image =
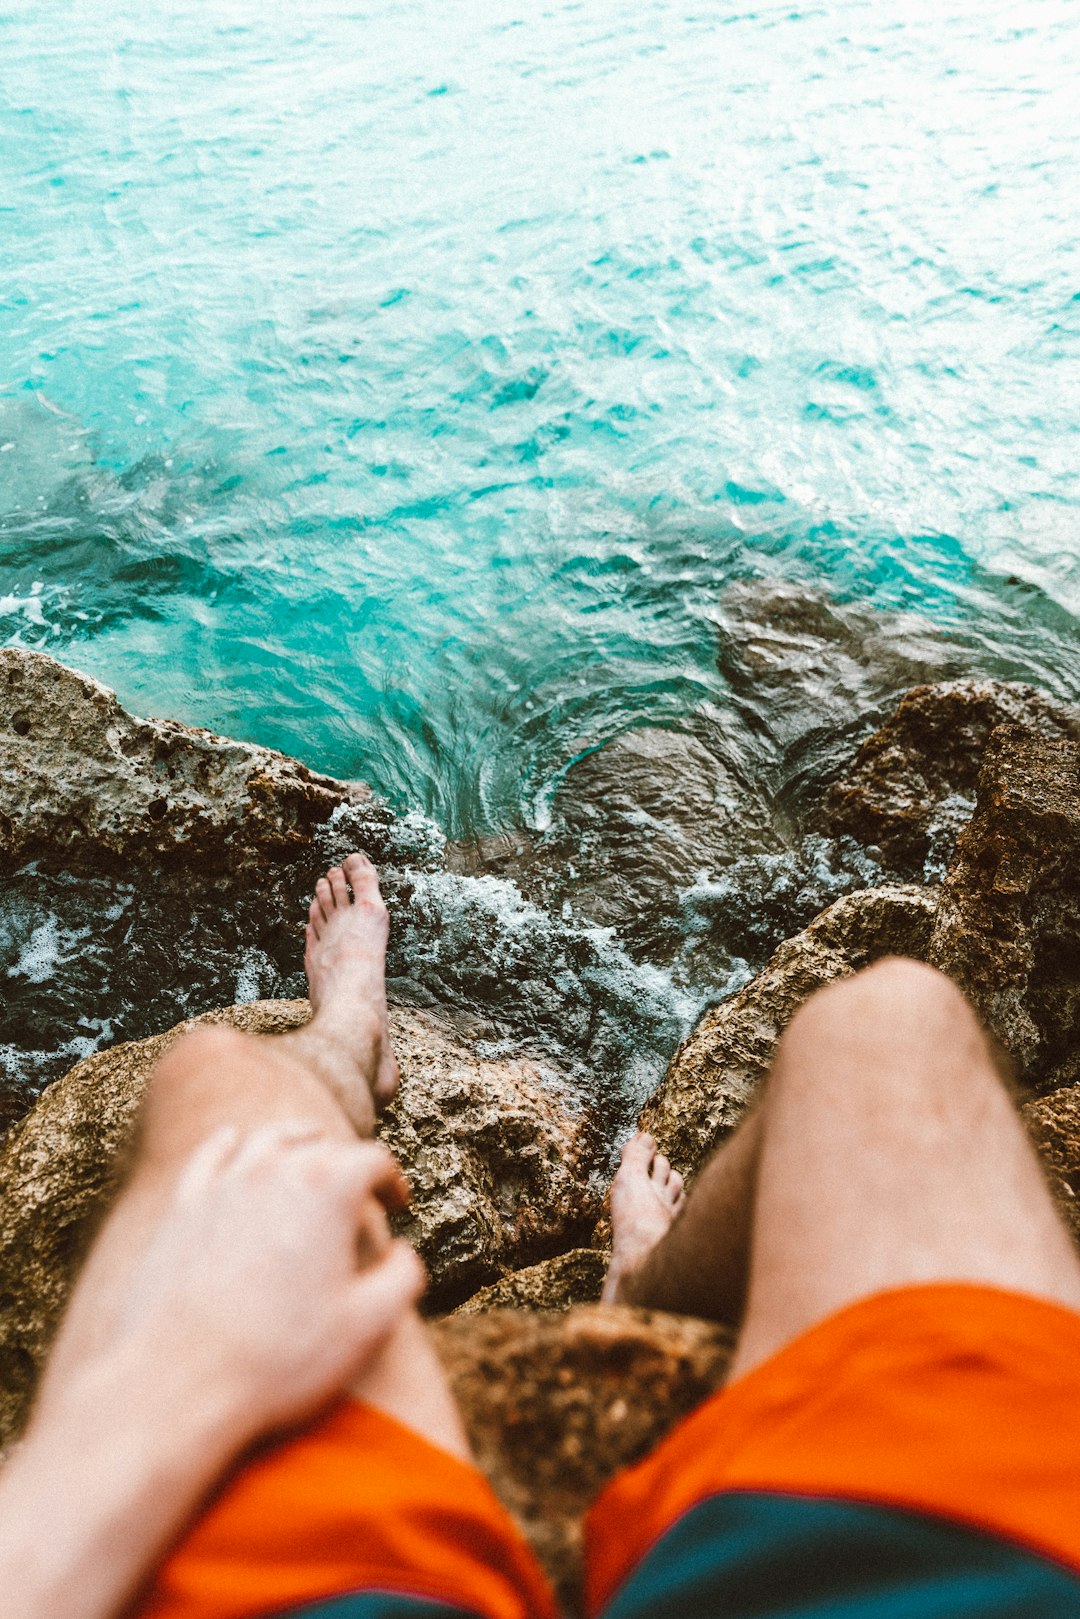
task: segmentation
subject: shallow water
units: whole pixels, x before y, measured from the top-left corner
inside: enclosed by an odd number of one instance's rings
[[[361,776],[456,837],[550,822],[557,785],[571,762],[634,724],[737,725],[744,776],[777,774],[720,650],[732,593],[781,578],[855,608],[916,613],[952,668],[1027,677],[1062,696],[1080,695],[1077,424],[1080,420],[1080,221],[1075,83],[1080,17],[1069,0],[697,7],[656,0],[543,5],[314,0],[301,9],[246,0],[66,6],[6,0],[0,32],[0,634],[99,675],[135,710],[172,715],[282,748],[340,776]],[[829,669],[808,658],[785,701],[811,718],[833,690]]]

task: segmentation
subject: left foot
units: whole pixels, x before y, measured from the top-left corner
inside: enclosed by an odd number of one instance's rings
[[[686,1201],[682,1176],[672,1169],[668,1159],[658,1152],[655,1138],[640,1131],[623,1148],[620,1167],[611,1186],[612,1256],[602,1294],[602,1302],[632,1302],[632,1284],[651,1252],[667,1233]]]
[[[393,1098],[400,1077],[390,1038],[385,987],[385,958],[389,924],[374,865],[362,854],[353,853],[318,881],[310,908],[306,936],[305,966],[313,1015],[310,1023],[289,1038],[302,1043],[307,1056],[337,1096],[360,1134],[372,1132],[375,1110]]]

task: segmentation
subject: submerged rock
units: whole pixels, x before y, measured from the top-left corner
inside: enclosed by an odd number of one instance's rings
[[[730,758],[725,758],[721,737],[652,728],[628,731],[574,763],[561,784],[552,809],[560,837],[541,851],[552,875],[548,890],[554,903],[569,896],[578,912],[597,925],[615,927],[632,948],[664,951],[663,931],[671,927],[673,899],[683,888],[727,865],[743,853],[782,849],[785,840],[773,821],[768,802],[740,777]]]
[[[692,1177],[723,1138],[735,1127],[769,1067],[778,1038],[803,1001],[819,987],[888,955],[927,957],[936,903],[933,892],[919,887],[888,886],[848,895],[832,905],[804,931],[781,945],[763,971],[742,989],[708,1013],[676,1053],[659,1088],[644,1108],[639,1123],[657,1138],[660,1149],[685,1176]]]
[[[861,602],[839,602],[820,590],[793,581],[756,579],[735,583],[725,592],[716,615],[719,638],[719,665],[746,730],[755,739],[757,768],[783,803],[799,806],[820,796],[821,784],[835,774],[855,732],[860,731],[883,702],[918,682],[943,679],[963,673],[963,654],[926,620],[908,612],[881,612]]]
[[[958,840],[956,857],[944,884],[928,958],[958,982],[1015,1063],[1020,1080],[1027,1086],[1050,1090],[1080,1079],[1080,1052],[1075,1035],[1080,1023],[1080,786],[1080,743],[1051,738],[1019,725],[1000,726],[991,736],[979,781],[975,813]]]
[[[890,718],[863,743],[850,767],[830,789],[824,807],[824,829],[834,836],[849,836],[872,851],[885,867],[910,878],[921,876],[928,858],[939,876],[950,861],[958,834],[972,814],[978,778],[992,731],[1003,723],[1022,723],[1048,736],[1080,736],[1080,712],[1053,703],[1034,688],[1013,682],[964,680],[918,687],[906,693]]]
[[[365,784],[340,782],[317,774],[284,755],[172,721],[138,719],[127,712],[108,688],[40,653],[10,648],[0,649],[0,860],[9,868],[35,861],[45,869],[122,875],[151,866],[223,879],[228,887],[266,883],[271,872],[311,852],[316,831],[344,808],[370,830],[369,850],[378,853],[392,816]]]
[[[722,1385],[733,1345],[730,1330],[692,1319],[613,1306],[592,1306],[553,1315],[511,1310],[450,1317],[433,1325],[480,1466],[523,1529],[552,1578],[568,1614],[580,1613],[582,1521],[596,1494],[615,1473],[645,1456],[676,1423]]]
[[[404,1166],[412,1187],[412,1208],[400,1224],[429,1267],[431,1305],[449,1306],[485,1283],[582,1238],[596,1219],[600,1196],[593,1183],[603,1160],[592,1125],[560,1090],[559,1075],[520,1060],[486,1061],[453,1029],[432,1015],[398,1007],[391,1012],[392,1033],[403,1073],[399,1095],[379,1131]],[[0,1444],[17,1429],[92,1227],[114,1189],[149,1072],[188,1024],[154,1038],[96,1054],[51,1087],[0,1148],[0,1273],[5,1278],[0,1313]],[[226,1023],[255,1033],[278,1034],[301,1025],[308,1016],[307,1002],[263,1002],[213,1013],[199,1022]]]

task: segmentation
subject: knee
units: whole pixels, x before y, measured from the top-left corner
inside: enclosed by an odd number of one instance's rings
[[[960,990],[946,975],[924,963],[908,958],[888,957],[849,977],[829,984],[809,998],[791,1022],[783,1043],[841,1045],[849,1051],[856,1046],[862,1058],[876,1070],[886,1070],[890,1055],[909,1059],[928,1050],[964,1056],[969,1062],[987,1047],[977,1016]]]
[[[151,1071],[141,1105],[141,1121],[144,1129],[163,1114],[169,1114],[190,1104],[196,1094],[216,1085],[222,1074],[232,1068],[246,1050],[249,1037],[229,1026],[197,1024],[184,1031],[168,1048]]]

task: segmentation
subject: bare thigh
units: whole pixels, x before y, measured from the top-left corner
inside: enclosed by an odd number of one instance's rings
[[[887,1289],[938,1281],[970,1282],[1034,1294],[1080,1310],[1080,1263],[980,1026],[961,994],[944,976],[914,961],[888,960],[816,994],[796,1016],[780,1044],[764,1103],[753,1212],[748,1303],[731,1375],[741,1375],[817,1321],[862,1297]]]
[[[163,1058],[152,1076],[142,1110],[128,1177],[91,1249],[77,1284],[93,1307],[79,1312],[89,1334],[106,1335],[113,1312],[122,1308],[130,1266],[143,1249],[155,1224],[166,1216],[175,1182],[197,1145],[227,1124],[246,1132],[274,1122],[301,1121],[333,1137],[355,1141],[357,1133],[334,1096],[302,1058],[303,1047],[287,1037],[255,1037],[227,1028],[202,1026],[180,1040]],[[456,1455],[468,1456],[469,1448],[442,1364],[419,1317],[412,1311],[352,1392]]]

